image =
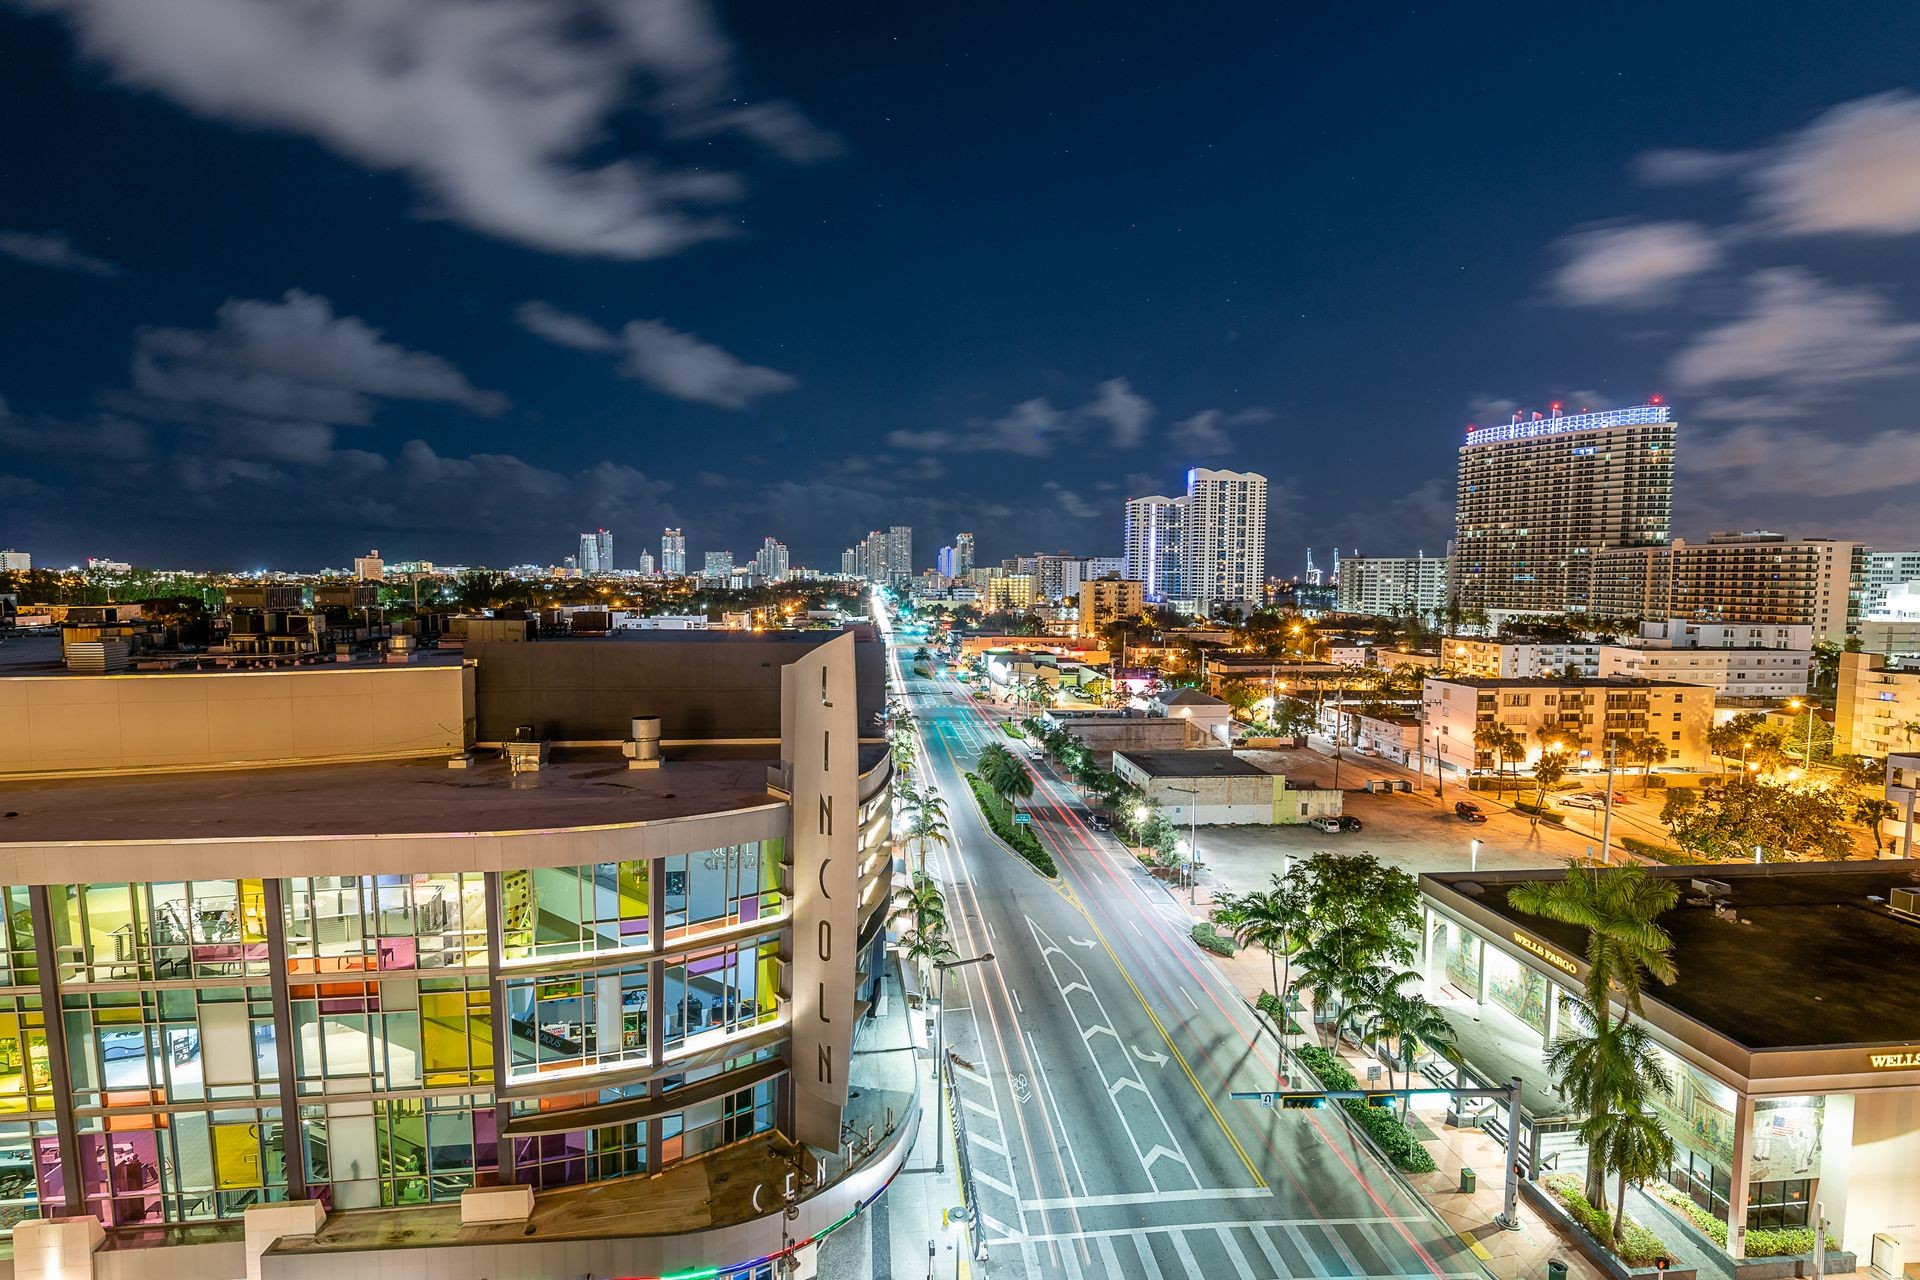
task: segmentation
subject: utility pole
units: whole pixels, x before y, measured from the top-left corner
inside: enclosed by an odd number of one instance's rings
[[[1521,1079],[1513,1075],[1508,1084],[1508,1117],[1506,1141],[1506,1176],[1503,1211],[1494,1221],[1505,1230],[1519,1230],[1520,1224],[1517,1214],[1517,1188],[1519,1179],[1518,1150],[1520,1119]]]
[[[1603,812],[1603,827],[1601,835],[1601,860],[1604,865],[1610,863],[1610,830],[1613,807],[1613,791],[1615,760],[1618,738],[1610,738],[1607,745],[1606,793]]]
[[[990,961],[995,957],[989,952],[975,957],[935,963],[935,968],[939,975],[940,987],[936,1002],[940,1009],[935,1018],[936,1036],[936,1051],[934,1063],[937,1088],[936,1119],[936,1172],[944,1172],[945,1100],[946,1063],[944,1045],[944,989],[947,970]]]

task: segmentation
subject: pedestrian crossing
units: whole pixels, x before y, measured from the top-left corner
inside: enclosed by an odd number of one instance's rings
[[[1399,1233],[1391,1217],[1342,1219],[1260,1219],[1244,1221],[1142,1222],[990,1239],[989,1275],[1019,1275],[1018,1256],[1007,1247],[1016,1244],[1059,1246],[1063,1270],[1091,1280],[1131,1280],[1140,1276],[1174,1280],[1335,1280],[1485,1280],[1480,1270],[1432,1265]],[[1009,1265],[1002,1269],[991,1266],[995,1245]]]

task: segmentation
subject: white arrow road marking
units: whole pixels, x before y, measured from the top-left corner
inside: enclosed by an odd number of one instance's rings
[[[1164,1146],[1156,1145],[1145,1154],[1143,1165],[1150,1167],[1156,1160],[1165,1157],[1191,1170],[1185,1157],[1179,1153]]]
[[[1103,1033],[1114,1037],[1117,1042],[1119,1038],[1112,1029],[1102,1025],[1095,1025],[1083,1029],[1083,1041],[1091,1040],[1094,1035]]]
[[[1077,981],[1060,988],[1060,993],[1064,996],[1068,996],[1077,991],[1082,991],[1092,995],[1091,988],[1082,982]],[[1055,949],[1054,954],[1065,954]]]
[[[1089,949],[1093,948],[1098,944],[1091,940],[1083,940],[1069,935],[1067,940],[1070,944]]]
[[[1159,1052],[1151,1053],[1144,1053],[1136,1047],[1132,1047],[1132,1051],[1135,1057],[1143,1062],[1150,1063],[1156,1066],[1163,1066],[1169,1060],[1168,1055]]]
[[[1129,1087],[1139,1090],[1143,1095],[1147,1092],[1143,1084],[1131,1077],[1123,1077],[1114,1081],[1108,1091],[1110,1097],[1116,1097],[1121,1089]]]

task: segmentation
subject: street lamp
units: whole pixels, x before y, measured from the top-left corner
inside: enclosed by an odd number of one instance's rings
[[[1197,806],[1199,791],[1197,785],[1193,789],[1168,788],[1189,797],[1190,838],[1188,842],[1190,905],[1197,905]]]
[[[935,1019],[936,1035],[936,1053],[934,1061],[937,1089],[936,1118],[936,1172],[944,1172],[944,1148],[945,1120],[944,1089],[945,1082],[944,1019],[944,989],[946,973],[949,969],[992,961],[995,957],[991,951],[978,956],[948,961],[936,961],[934,966],[939,975],[939,995],[935,998],[940,1010]]]
[[[1797,711],[1804,708],[1807,719],[1806,747],[1803,756],[1804,765],[1810,770],[1812,762],[1814,712],[1812,707],[1799,698],[1791,698],[1786,705]]]

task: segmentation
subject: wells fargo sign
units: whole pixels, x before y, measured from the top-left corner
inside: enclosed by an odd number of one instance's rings
[[[1512,940],[1530,954],[1550,964],[1571,976],[1577,976],[1578,968],[1573,960],[1541,942],[1517,930],[1511,933]]]
[[[1920,1050],[1903,1050],[1869,1054],[1870,1067],[1877,1070],[1904,1069],[1920,1069]]]

